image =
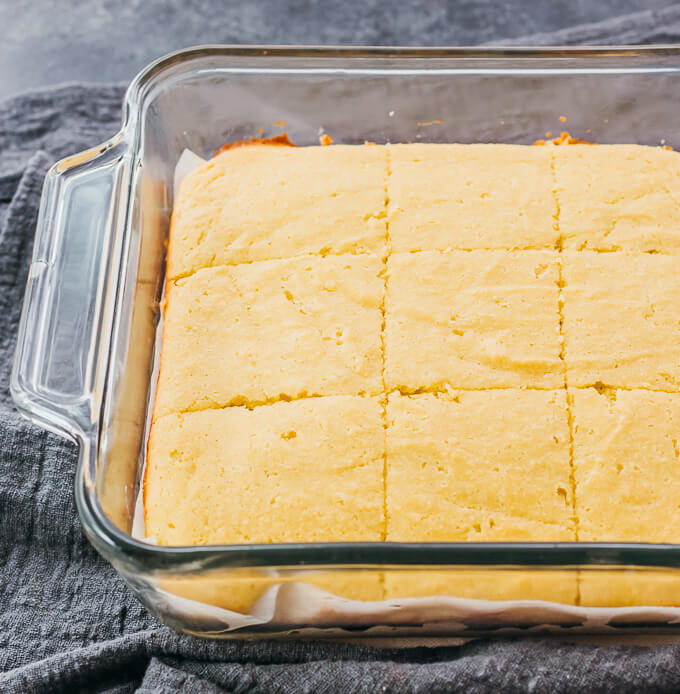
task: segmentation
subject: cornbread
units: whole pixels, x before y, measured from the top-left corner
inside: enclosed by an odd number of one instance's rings
[[[147,534],[163,545],[336,541],[455,542],[518,541],[675,541],[679,509],[680,347],[680,283],[675,261],[680,252],[680,158],[674,151],[636,146],[401,145],[294,147],[259,144],[224,150],[185,178],[178,191],[170,232],[160,369],[143,486]],[[385,570],[377,566],[359,577],[349,572],[222,575],[209,585],[181,579],[172,591],[221,606],[246,612],[270,587],[295,592],[299,580],[347,598],[372,601],[443,595],[491,600],[539,599],[584,605],[679,604],[675,576],[663,571],[648,584],[635,572],[454,568]]]
[[[586,607],[611,607],[656,606],[677,606],[679,602],[678,597],[680,593],[680,575],[676,569],[672,569],[644,567],[623,567],[616,570],[595,565],[581,570],[579,577],[579,603]],[[644,617],[638,613],[631,620],[638,623],[645,621]]]
[[[309,395],[374,394],[382,390],[381,371],[381,305],[384,289],[381,259],[370,255],[344,255],[253,262],[248,264],[203,269],[168,286],[160,372],[155,411],[156,417],[175,412],[238,404],[259,404],[279,399],[292,399]]]
[[[601,393],[593,388],[570,390],[574,423],[574,466],[576,486],[576,508],[579,519],[579,539],[586,541],[632,541],[677,542],[680,516],[680,400],[676,394],[635,390],[619,390]]]
[[[387,485],[388,541],[574,541],[569,454],[569,436],[565,391],[509,390],[466,391],[408,396],[390,394],[387,410]],[[443,567],[438,571],[402,571],[385,573],[386,598],[422,597],[443,595],[490,600],[534,599],[574,604],[577,593],[575,572],[494,571]]]
[[[392,253],[387,263],[388,281],[386,304],[385,347],[385,379],[388,390],[400,389],[406,392],[450,386],[454,388],[489,388],[526,386],[544,388],[559,388],[564,386],[564,364],[560,358],[560,331],[558,307],[558,254],[552,251],[533,251],[519,252],[478,250],[469,252],[455,251],[446,252]]]
[[[568,385],[582,387],[601,383],[608,386],[674,391],[680,390],[680,276],[676,257],[665,254],[573,252],[567,251],[562,254],[564,283],[563,300],[565,353]]]
[[[497,601],[520,600],[539,600],[569,604],[575,604],[577,599],[577,578],[575,572],[568,570],[543,570],[539,572],[512,568],[505,570],[495,567],[491,568],[483,567],[468,568],[456,567],[442,568],[423,570],[424,569],[391,571],[385,574],[385,595],[386,599],[423,598],[439,596]],[[433,610],[433,620],[437,616],[436,606]]]
[[[194,577],[165,579],[163,585],[166,591],[189,599],[241,613],[248,613],[261,598],[270,590],[278,590],[313,589],[326,591],[352,600],[373,601],[381,600],[384,594],[382,576],[382,572],[366,569],[361,571],[361,580],[357,580],[357,572],[336,570],[327,571],[313,568],[306,570],[278,571],[274,572],[266,568],[256,572],[251,566],[237,572],[231,567],[220,572],[198,573]],[[309,603],[309,593],[305,594],[305,603]]]
[[[569,459],[569,436],[565,391],[501,389],[485,391],[463,391],[437,395],[429,394],[406,396],[390,394],[387,407],[387,483],[388,539],[397,541],[496,540],[574,540]]]
[[[388,146],[390,172],[388,189],[389,197],[389,231],[393,252],[425,250],[476,249],[554,249],[559,237],[556,225],[556,203],[552,193],[551,150],[547,148],[492,144],[456,145],[413,144]]]
[[[578,250],[586,249],[608,251],[617,250],[680,253],[680,157],[678,153],[660,148],[629,145],[572,145],[553,148],[556,188],[559,201],[559,226],[564,248]]]
[[[374,397],[337,396],[278,403],[253,409],[234,407],[168,415],[156,420],[150,435],[145,488],[146,530],[162,544],[210,544],[352,540],[379,540],[384,527],[382,489],[384,438],[380,404]]]
[[[253,145],[226,150],[186,177],[182,183],[173,213],[167,272],[171,279],[191,273],[202,267],[313,254],[368,252],[383,254],[386,234],[385,209],[387,162],[385,148],[335,145],[331,147],[296,147]]]
[[[678,542],[677,528],[680,521],[680,445],[680,400],[677,394],[636,390],[615,390],[600,392],[590,388],[570,390],[574,423],[574,464],[576,488],[576,510],[579,520],[579,539],[585,541],[646,542]],[[591,570],[582,573],[580,583],[582,604],[595,606],[649,604],[662,605],[677,604],[680,581],[677,574],[660,571],[656,574]]]

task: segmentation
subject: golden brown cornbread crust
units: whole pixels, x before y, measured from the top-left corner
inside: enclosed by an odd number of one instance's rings
[[[171,418],[188,426],[213,411],[217,428],[237,415],[246,427],[274,407],[287,415],[303,401],[313,419],[331,397],[378,403],[373,435],[385,446],[370,483],[383,501],[376,510],[378,534],[366,524],[364,539],[418,540],[423,526],[404,518],[442,506],[434,491],[445,480],[452,490],[437,539],[557,540],[590,538],[581,524],[594,464],[622,490],[598,540],[633,540],[617,514],[626,513],[626,477],[583,451],[584,421],[594,441],[606,436],[609,446],[629,435],[633,423],[617,424],[624,411],[614,408],[607,417],[589,415],[621,392],[630,404],[659,396],[661,412],[673,412],[680,394],[678,305],[680,284],[672,270],[680,250],[680,157],[675,152],[634,145],[586,145],[564,136],[541,147],[502,145],[388,145],[291,148],[262,143],[224,150],[182,184],[171,229],[166,319],[158,393],[147,460],[168,460],[162,429]],[[243,207],[222,184],[233,168],[281,192],[272,211]],[[521,450],[545,451],[531,460],[546,475],[540,503],[521,505],[537,489],[522,472]],[[333,451],[346,446],[339,431],[333,440],[323,437],[298,442],[318,451],[319,468],[308,473],[323,476],[323,460],[334,466]],[[149,516],[149,489],[161,488],[146,468],[144,496],[148,528],[163,544],[174,540],[161,530],[162,518]],[[493,511],[484,495],[500,481],[519,495]],[[654,430],[636,438],[641,448],[671,445],[672,436]],[[233,520],[208,541],[239,542],[237,521]],[[191,200],[212,185],[217,193],[211,206],[193,209]],[[475,450],[474,440],[497,440],[498,461]],[[655,515],[651,512],[638,531],[653,541]],[[253,427],[250,456],[267,459]],[[513,425],[527,436],[520,447],[509,446]],[[182,444],[185,455],[202,455],[189,435]],[[462,483],[475,464],[479,471],[479,485]],[[418,420],[431,428],[412,435],[407,425]],[[554,414],[538,427],[548,397]],[[243,378],[229,374],[230,359]],[[468,455],[457,456],[467,436]],[[311,538],[300,525],[300,541]],[[300,178],[303,188],[285,185]],[[678,514],[664,505],[658,513]],[[408,512],[397,504],[414,503]]]
[[[213,157],[217,156],[225,152],[239,147],[263,145],[268,146],[284,146],[293,147],[297,146],[288,138],[287,132],[282,134],[268,138],[261,138],[255,137],[245,140],[239,140],[224,144],[214,153]]]

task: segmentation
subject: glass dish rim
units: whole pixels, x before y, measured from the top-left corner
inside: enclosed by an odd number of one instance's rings
[[[94,486],[87,483],[85,471],[89,457],[96,454],[96,448],[78,436],[79,460],[76,476],[76,505],[86,533],[105,556],[159,571],[180,572],[195,568],[198,561],[203,569],[269,568],[274,567],[346,568],[427,566],[432,567],[506,567],[560,568],[592,565],[612,568],[632,565],[661,568],[680,568],[680,544],[577,542],[475,542],[426,543],[358,542],[183,546],[157,546],[136,539],[119,529],[104,513],[97,501]],[[195,59],[209,57],[243,57],[261,60],[266,63],[273,58],[346,60],[351,59],[397,59],[401,60],[456,59],[518,59],[537,60],[568,58],[599,60],[604,58],[620,60],[623,64],[635,57],[652,56],[677,58],[680,71],[680,46],[665,44],[637,46],[455,47],[292,46],[211,44],[191,47],[172,52],[150,63],[134,77],[125,93],[121,129],[103,144],[88,151],[90,159],[126,140],[135,157],[140,141],[140,114],[148,86],[171,67]],[[61,172],[84,163],[82,158],[72,161],[81,154],[65,158],[55,165],[55,170]]]

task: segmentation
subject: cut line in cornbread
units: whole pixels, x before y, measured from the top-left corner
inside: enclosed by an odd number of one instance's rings
[[[483,391],[462,391],[439,395],[425,394],[410,396],[391,394],[388,399],[386,448],[387,470],[387,539],[395,541],[541,541],[574,540],[569,451],[569,433],[565,391],[506,389]]]
[[[388,260],[385,341],[385,378],[388,390],[399,389],[406,392],[450,386],[454,388],[536,387],[557,388],[564,386],[564,365],[560,358],[560,323],[558,307],[558,253],[550,251],[473,251],[393,253]]]
[[[160,370],[154,417],[169,413],[238,404],[248,405],[314,395],[375,394],[382,390],[381,307],[384,295],[383,266],[380,258],[366,255],[346,255],[255,262],[251,264],[204,269],[168,287]]]
[[[563,327],[568,383],[573,386],[602,385],[629,388],[645,388],[668,391],[680,391],[680,274],[676,257],[659,254],[631,253],[606,253],[565,251],[561,257],[565,285],[563,289]]]
[[[576,487],[576,509],[579,520],[579,539],[583,541],[677,543],[680,512],[680,394],[662,392],[614,390],[600,392],[590,388],[570,390],[574,430],[574,468]],[[676,571],[656,571],[628,569],[604,570],[595,568],[581,572],[580,584],[581,602],[585,606],[680,605],[680,579]]]
[[[551,148],[496,144],[402,144],[388,145],[390,173],[388,184],[389,208],[388,222],[392,248],[397,252],[422,250],[475,249],[553,249],[557,247],[559,235],[556,225],[557,208],[553,193],[553,176],[551,168]]]
[[[225,151],[191,173],[182,182],[174,208],[168,250],[167,273],[170,280],[189,274],[202,267],[311,254],[373,253],[383,254],[385,249],[387,155],[384,147],[337,145],[330,147],[293,147],[250,145]]]
[[[570,145],[553,148],[557,195],[560,203],[559,225],[563,248],[578,250],[601,250],[648,251],[680,254],[680,153],[661,148],[635,145]]]
[[[380,540],[384,529],[383,506],[383,473],[384,431],[378,398],[339,396],[277,403],[252,410],[236,407],[161,417],[151,426],[144,489],[147,533],[163,545]]]

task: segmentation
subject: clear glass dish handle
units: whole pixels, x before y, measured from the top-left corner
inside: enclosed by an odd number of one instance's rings
[[[16,405],[22,413],[49,429],[76,438],[90,429],[94,413],[98,411],[96,399],[101,397],[103,377],[99,356],[107,346],[107,323],[112,317],[116,269],[118,264],[127,198],[124,182],[128,162],[124,145],[115,139],[104,145],[63,160],[51,168],[45,180],[18,336],[10,387]]]

